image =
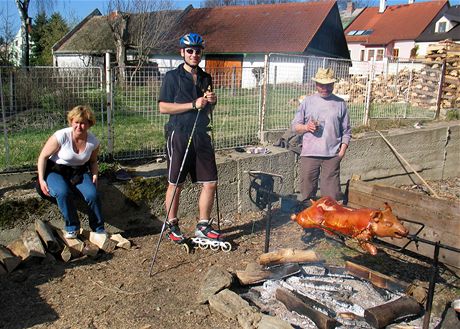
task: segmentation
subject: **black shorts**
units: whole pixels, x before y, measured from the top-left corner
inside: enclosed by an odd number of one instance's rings
[[[180,185],[185,182],[187,174],[189,174],[193,183],[198,183],[217,182],[217,168],[215,158],[214,150],[212,146],[211,139],[207,132],[200,131],[194,133],[179,180],[178,179],[179,174],[186,151],[189,138],[189,133],[177,129],[169,132],[167,142],[168,170],[168,180],[170,184],[176,184]]]

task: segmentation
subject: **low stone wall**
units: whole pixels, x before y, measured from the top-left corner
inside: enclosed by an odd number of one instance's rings
[[[256,198],[255,191],[250,188],[251,180],[248,171],[261,171],[283,176],[282,180],[275,178],[274,192],[284,196],[298,192],[298,160],[296,155],[289,150],[269,146],[270,154],[253,154],[241,153],[231,150],[219,152],[217,160],[219,176],[219,207],[223,218],[231,217],[233,222],[237,221],[236,214],[258,209],[252,200]],[[101,193],[104,213],[110,231],[120,231],[142,227],[158,227],[164,217],[165,163],[129,168],[136,177],[130,182],[117,182],[101,179],[99,188]],[[419,129],[412,128],[394,129],[383,133],[393,146],[425,180],[437,180],[460,176],[460,121],[434,123]],[[360,175],[362,180],[376,182],[392,186],[415,183],[421,183],[419,179],[412,171],[391,149],[380,135],[374,132],[354,136],[346,156],[342,162],[341,179],[343,185],[354,175]],[[180,218],[194,217],[198,216],[197,205],[199,186],[186,184],[181,196]],[[0,174],[1,183],[0,190],[1,203],[5,201],[5,195],[16,189],[20,190],[33,177],[34,173],[22,174]],[[56,206],[50,204],[51,210],[43,215],[43,219],[52,219],[63,224]],[[267,135],[267,139],[271,143],[280,135]],[[24,219],[33,218],[32,214],[24,214]],[[38,197],[29,191],[28,198]],[[0,233],[0,243],[6,241]],[[9,181],[8,187],[2,187]],[[27,202],[27,198],[23,198],[23,202]]]

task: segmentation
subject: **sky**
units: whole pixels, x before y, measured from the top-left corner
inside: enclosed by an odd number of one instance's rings
[[[102,14],[106,14],[109,0],[54,0],[55,5],[52,12],[59,12],[66,20],[74,23],[80,21],[89,14],[96,8],[100,10]],[[4,17],[8,17],[8,23],[13,25],[13,30],[18,30],[20,26],[20,23],[18,11],[15,0],[0,0],[0,19],[2,19],[0,25],[3,24]],[[201,0],[173,0],[173,5],[178,9],[183,9],[191,4],[196,8],[200,8]],[[29,16],[32,17],[36,16],[35,0],[30,0],[29,11]],[[0,36],[2,33],[2,26],[0,26]]]
[[[109,0],[54,0],[55,5],[53,10],[58,12],[69,22],[75,24],[92,12],[96,8],[100,10],[102,14],[106,14]],[[16,31],[20,28],[20,23],[18,11],[15,0],[0,0],[0,22],[0,35],[2,35],[5,17],[8,17],[7,21],[12,30]],[[196,8],[200,8],[201,0],[174,0],[173,3],[177,9],[182,9],[191,4]],[[36,9],[34,3],[37,0],[31,0],[31,3],[29,7],[29,16],[34,17],[36,14]],[[387,0],[387,4],[391,5],[403,3],[407,3],[407,1],[401,0]],[[460,4],[460,0],[451,0],[450,5],[456,5]],[[369,0],[373,6],[378,6],[378,0]]]

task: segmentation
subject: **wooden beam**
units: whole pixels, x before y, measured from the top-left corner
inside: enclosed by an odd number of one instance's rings
[[[442,199],[437,199],[429,196],[414,192],[392,187],[358,181],[350,181],[348,191],[348,206],[355,208],[367,207],[381,209],[386,201],[392,208],[393,212],[403,223],[409,230],[410,234],[416,234],[419,229],[422,228],[418,236],[434,243],[439,241],[443,244],[460,249],[460,219],[457,217],[460,212],[460,203]],[[439,256],[440,262],[460,270],[460,258],[457,253],[441,248]],[[410,244],[407,249],[416,253],[432,258],[434,254],[434,246],[426,243]],[[408,241],[407,239],[398,239],[384,238],[383,240],[397,246],[404,246]],[[414,221],[422,224],[411,223],[407,221]]]
[[[292,293],[284,288],[278,288],[275,293],[276,299],[283,303],[289,311],[294,311],[311,319],[316,325],[320,329],[331,329],[341,325],[338,321],[316,310],[312,307],[306,304]]]
[[[384,328],[389,325],[395,322],[395,320],[404,318],[404,317],[420,315],[423,309],[420,304],[410,297],[404,296],[398,299],[388,303],[371,308],[365,310],[364,315],[365,320],[375,328]]]
[[[390,290],[396,290],[402,292],[406,291],[409,286],[409,284],[403,281],[396,279],[363,266],[349,261],[346,261],[345,267],[347,271],[353,275],[366,280],[370,282],[376,286],[380,288],[384,288]]]

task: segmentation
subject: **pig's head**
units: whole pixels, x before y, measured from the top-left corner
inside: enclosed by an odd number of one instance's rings
[[[315,227],[321,224],[324,219],[324,210],[318,206],[318,201],[311,200],[311,206],[303,210],[297,214],[291,214],[291,220],[295,221],[304,228]]]
[[[386,202],[384,211],[378,210],[371,212],[370,227],[373,235],[380,237],[389,237],[400,238],[405,237],[409,233],[407,228],[404,227],[397,217],[393,214],[390,206]]]

